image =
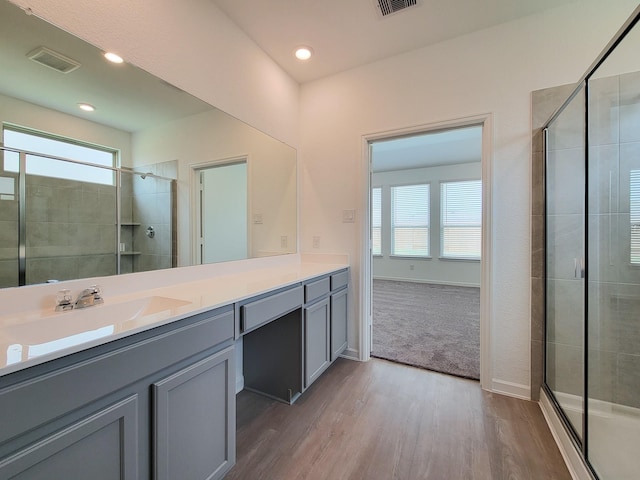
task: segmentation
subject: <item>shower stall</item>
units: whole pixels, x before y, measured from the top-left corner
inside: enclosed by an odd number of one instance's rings
[[[153,172],[168,167],[161,164],[146,166],[139,172],[35,153],[3,146],[0,150],[0,288],[168,268],[176,266],[176,225],[175,212],[176,180]]]
[[[640,30],[637,10],[578,84],[569,98],[553,115],[544,128],[545,182],[545,276],[544,389],[591,473],[595,478],[620,480],[638,478],[640,470],[640,349],[640,54]]]

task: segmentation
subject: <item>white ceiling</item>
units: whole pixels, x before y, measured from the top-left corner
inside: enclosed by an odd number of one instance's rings
[[[385,17],[378,16],[376,0],[211,0],[222,10],[275,61],[297,81],[303,83],[378,60],[436,43],[565,4],[572,3],[577,0],[419,0],[417,5]],[[293,57],[293,50],[300,45],[310,45],[316,54],[304,64]]]
[[[372,144],[372,171],[377,172],[399,170],[474,162],[480,162],[482,153],[482,127],[476,126],[411,136],[376,142]]]
[[[27,15],[18,7],[4,0],[0,0],[0,94],[12,97],[126,131],[135,132],[176,119],[210,110],[212,107],[198,99],[129,64],[114,65],[104,59],[99,49],[32,15]],[[81,67],[69,73],[64,74],[29,60],[26,54],[41,46],[45,46],[81,63]],[[77,105],[79,101],[93,104],[98,110],[90,113],[82,112]]]

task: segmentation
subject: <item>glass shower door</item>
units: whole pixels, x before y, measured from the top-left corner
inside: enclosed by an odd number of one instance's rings
[[[571,424],[579,442],[583,440],[584,404],[584,379],[585,375],[584,354],[585,257],[585,115],[585,91],[583,87],[550,124],[546,132],[547,152],[546,167],[546,348],[545,377],[546,383]]]
[[[589,284],[587,380],[588,420],[587,455],[593,468],[601,479],[629,480],[637,478],[640,467],[638,444],[640,440],[640,307],[640,65],[637,54],[640,44],[640,28],[636,26],[597,69],[589,79],[588,111],[589,115],[588,219],[589,241]]]

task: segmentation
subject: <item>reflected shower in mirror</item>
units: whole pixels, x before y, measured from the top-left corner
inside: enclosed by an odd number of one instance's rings
[[[133,272],[236,258],[270,256],[297,252],[296,150],[126,62],[117,65],[107,61],[97,48],[20,9],[8,1],[0,0],[0,102],[1,144],[12,151],[0,151],[0,283],[1,287]],[[244,164],[243,191],[227,191],[227,195],[201,204],[201,173],[217,166]],[[223,251],[230,232],[245,236],[237,242],[246,244],[245,255]],[[200,217],[203,210],[212,215],[218,210],[219,216],[209,220],[219,225],[203,238]],[[19,151],[37,152],[28,162],[43,168],[35,170],[25,162],[21,181]],[[209,202],[233,203],[235,215],[230,220],[227,209]],[[48,150],[47,142],[65,143],[69,150]],[[59,164],[73,165],[77,174],[58,168]],[[21,134],[32,135],[27,143],[15,140]],[[75,161],[56,163],[51,156]],[[209,251],[203,255],[203,245],[209,245]],[[243,201],[231,200],[241,195]]]

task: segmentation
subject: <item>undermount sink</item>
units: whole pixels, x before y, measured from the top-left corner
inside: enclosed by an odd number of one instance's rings
[[[187,301],[161,296],[151,296],[124,302],[111,304],[107,303],[87,308],[54,314],[41,319],[8,326],[3,329],[6,335],[21,345],[30,346],[45,346],[42,344],[50,344],[62,342],[66,346],[76,345],[97,338],[103,337],[122,330],[121,325],[141,317],[163,312],[168,312],[177,308],[192,303]]]

